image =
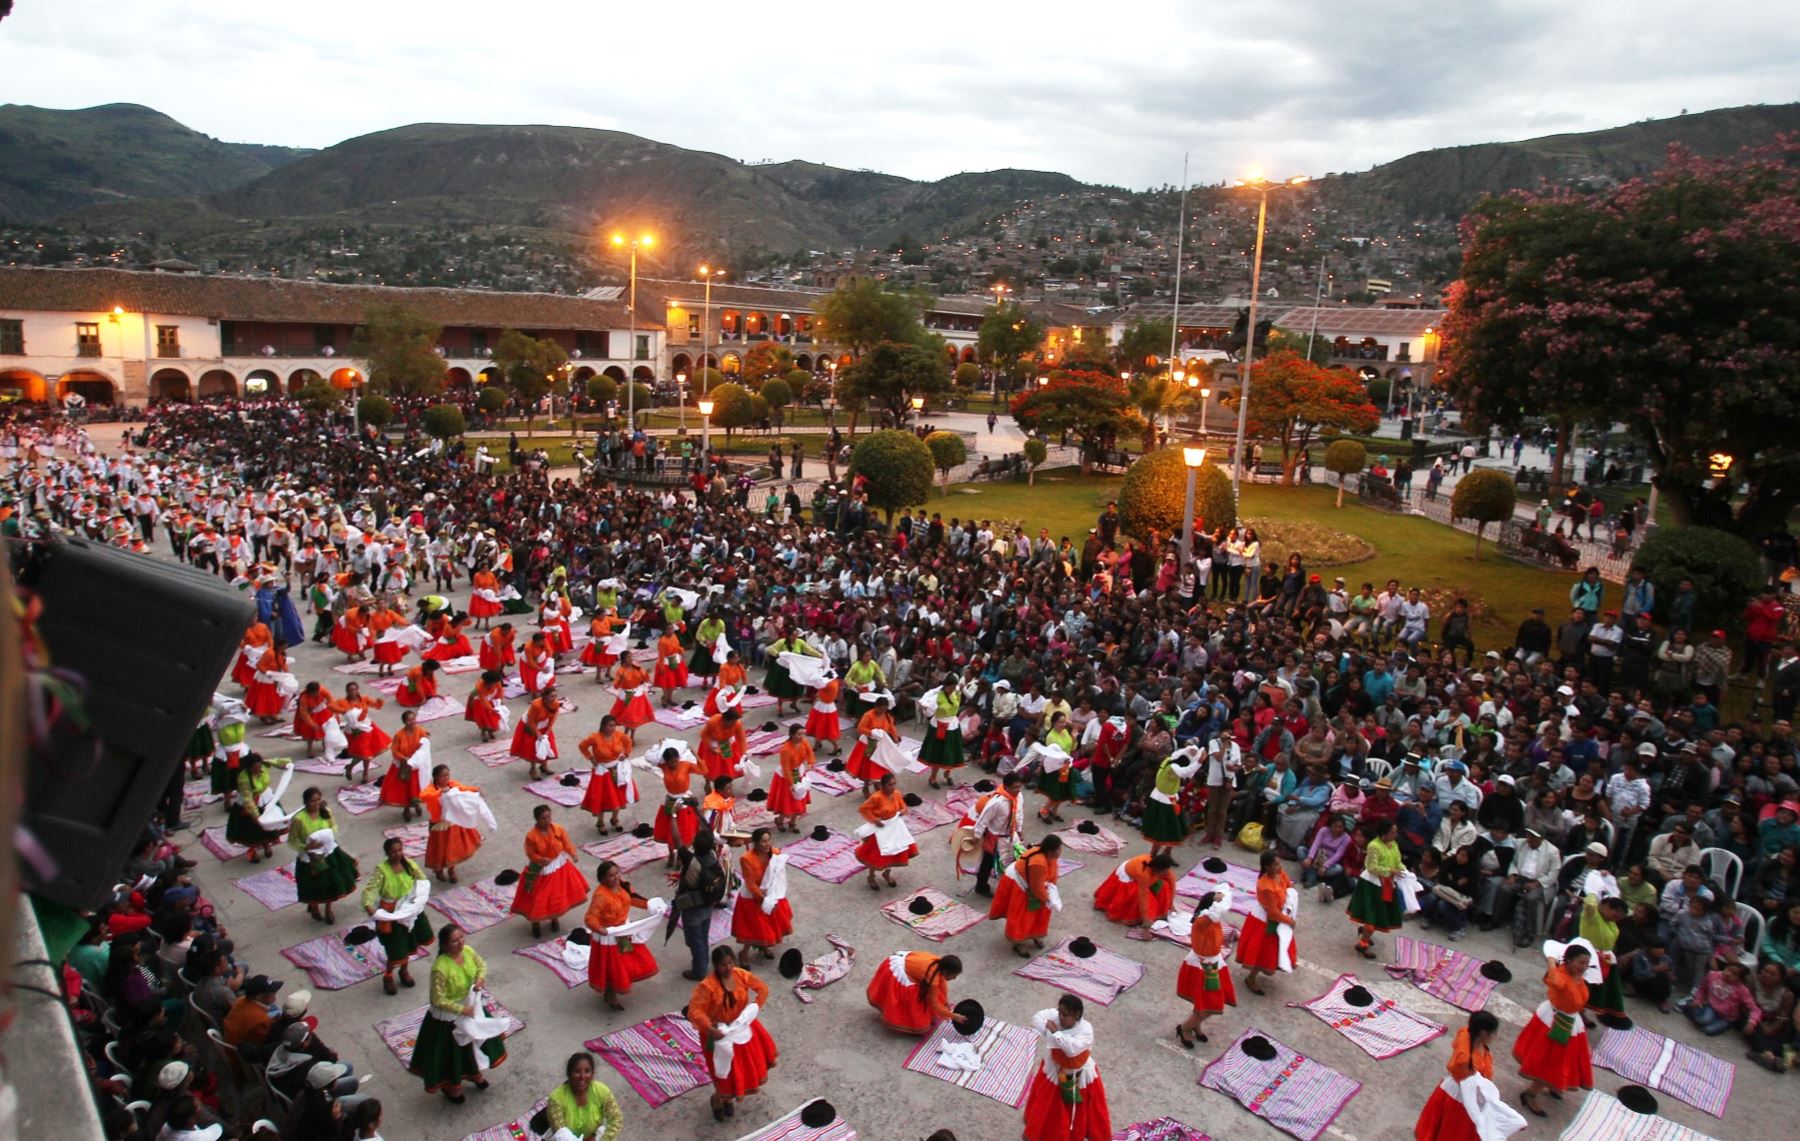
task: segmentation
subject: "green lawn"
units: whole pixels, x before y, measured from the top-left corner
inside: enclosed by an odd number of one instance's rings
[[[1242,513],[1247,517],[1302,521],[1352,534],[1375,546],[1376,557],[1340,569],[1352,591],[1368,580],[1379,590],[1389,576],[1423,589],[1463,593],[1487,603],[1477,640],[1484,648],[1505,644],[1533,606],[1543,606],[1553,618],[1566,611],[1568,591],[1576,576],[1542,570],[1507,559],[1487,543],[1480,561],[1473,559],[1474,537],[1423,518],[1388,514],[1347,500],[1344,508],[1334,508],[1335,488],[1320,486],[1287,488],[1256,483],[1242,488]],[[1066,535],[1080,544],[1104,506],[1106,495],[1117,493],[1122,477],[1081,477],[1075,468],[1039,471],[1035,488],[1020,482],[985,482],[953,485],[948,500],[934,496],[928,509],[963,517],[1020,520],[1034,533],[1040,527],[1048,528],[1053,539]]]

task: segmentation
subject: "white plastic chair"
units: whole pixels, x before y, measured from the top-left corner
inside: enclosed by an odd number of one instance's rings
[[[1376,781],[1383,779],[1391,779],[1393,765],[1388,760],[1372,757],[1366,761],[1366,768],[1367,774],[1371,780]]]
[[[1763,915],[1751,905],[1739,902],[1735,906],[1737,915],[1743,926],[1743,942],[1744,950],[1740,960],[1746,965],[1754,969],[1764,935],[1765,923]]]
[[[1697,861],[1702,869],[1703,876],[1720,884],[1727,899],[1735,900],[1744,871],[1744,866],[1741,858],[1729,850],[1717,847],[1709,847],[1700,851]]]
[[[118,1042],[108,1040],[103,1045],[103,1052],[107,1060],[121,1073],[129,1073],[129,1069],[123,1064],[118,1055]]]

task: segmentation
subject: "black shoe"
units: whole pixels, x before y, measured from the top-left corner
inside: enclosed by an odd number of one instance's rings
[[[682,971],[682,977],[690,981],[697,982],[702,981],[706,975],[690,970]]]
[[[993,893],[993,889],[986,885],[978,884],[974,889],[976,894],[985,897],[992,897]]]

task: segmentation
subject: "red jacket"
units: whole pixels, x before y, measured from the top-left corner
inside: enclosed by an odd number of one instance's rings
[[[1749,640],[1760,642],[1772,642],[1776,640],[1786,617],[1786,610],[1779,601],[1772,599],[1759,599],[1751,603],[1745,610],[1746,635]]]

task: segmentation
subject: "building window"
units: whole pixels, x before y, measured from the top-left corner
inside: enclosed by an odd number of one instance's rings
[[[178,326],[158,325],[156,329],[156,351],[158,357],[171,358],[179,358],[181,354]]]
[[[102,355],[101,349],[100,332],[98,323],[86,323],[78,322],[76,326],[77,340],[77,355],[84,357],[98,357]]]
[[[693,338],[700,336],[700,317],[691,313],[688,317],[688,337]]]
[[[0,319],[0,354],[11,355],[24,355],[24,346],[22,321],[14,319]]]
[[[1410,342],[1400,342],[1397,356],[1397,360],[1402,361],[1410,361]]]
[[[469,333],[470,353],[475,356],[483,355],[489,350],[487,331],[471,329]]]
[[[636,334],[635,360],[648,360],[650,356],[650,336],[646,334]]]

